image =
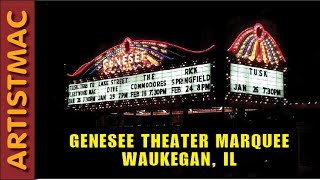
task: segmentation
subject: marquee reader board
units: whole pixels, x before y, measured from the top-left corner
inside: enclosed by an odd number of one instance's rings
[[[243,93],[256,95],[283,98],[284,96],[284,89],[283,72],[254,67],[238,64],[231,63],[230,68],[230,88],[231,92],[238,93]]]
[[[68,99],[68,105],[93,103],[102,102],[134,99],[143,98],[148,98],[181,95],[199,93],[211,92],[211,64],[202,64],[198,65],[173,69],[135,75],[122,77],[75,84],[69,84],[68,91],[69,94]]]

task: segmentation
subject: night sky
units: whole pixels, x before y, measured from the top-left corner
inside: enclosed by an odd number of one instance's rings
[[[38,71],[46,81],[50,82],[58,77],[64,76],[64,64],[66,64],[66,72],[72,73],[84,63],[89,61],[104,51],[122,42],[126,36],[135,39],[150,39],[164,41],[180,45],[187,48],[195,50],[204,49],[215,43],[220,54],[217,61],[224,61],[223,53],[243,30],[252,26],[257,22],[261,22],[277,42],[287,61],[289,69],[288,76],[289,96],[294,100],[314,100],[318,95],[315,80],[319,77],[318,68],[320,64],[318,53],[318,43],[320,39],[318,22],[318,3],[314,2],[213,2],[96,2],[92,3],[86,2],[37,2],[36,20],[37,30],[36,34],[37,50],[37,65],[41,66],[44,72]],[[55,88],[55,92],[60,90]]]
[[[69,167],[68,164],[59,164],[59,158],[67,146],[63,140],[64,136],[80,125],[73,120],[68,119],[64,115],[64,97],[66,74],[72,73],[83,64],[89,61],[104,51],[120,43],[127,37],[134,39],[146,39],[163,41],[179,45],[192,50],[200,50],[208,48],[211,44],[216,44],[217,61],[225,61],[225,52],[236,38],[242,31],[258,22],[262,24],[265,28],[277,42],[288,64],[288,90],[287,99],[294,101],[320,100],[318,92],[319,72],[320,61],[319,56],[319,43],[320,39],[319,32],[319,2],[191,2],[100,2],[36,2],[36,116],[37,142],[38,162],[37,173],[42,177],[53,177],[57,166]],[[71,127],[68,131],[57,127]],[[70,157],[74,163],[78,162],[75,157]],[[51,145],[50,142],[57,142]]]

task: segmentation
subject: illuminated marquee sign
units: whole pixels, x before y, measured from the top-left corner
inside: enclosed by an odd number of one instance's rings
[[[165,56],[166,52],[161,45],[156,46],[152,46],[151,50],[145,47],[149,46],[141,46],[140,44],[132,42],[131,38],[126,38],[124,41],[115,52],[113,56],[106,55],[102,57],[102,67],[99,68],[102,73],[106,74],[118,72],[137,70],[139,68],[145,68],[143,67],[149,68],[153,65],[158,67],[161,63],[161,60],[163,60]],[[161,54],[157,52],[160,48]]]
[[[285,59],[279,47],[276,42],[273,38],[264,28],[261,24],[258,23],[253,26],[247,29],[240,33],[240,34],[236,39],[228,50],[228,52],[232,53],[237,59],[242,59],[251,62],[253,61],[266,64],[278,65],[282,62],[285,62]]]
[[[96,103],[101,102],[147,98],[182,95],[189,94],[211,92],[211,64],[202,64],[200,65],[186,67],[140,74],[116,78],[113,78],[95,81],[76,84],[70,84],[68,88],[68,105],[79,104]]]
[[[230,70],[226,75],[228,80],[230,80],[228,90],[234,94],[226,95],[228,99],[233,101],[261,103],[267,104],[268,103],[274,103],[283,102],[277,98],[284,98],[285,94],[285,88],[284,77],[286,70],[286,61],[278,45],[274,39],[264,28],[260,23],[256,23],[253,27],[250,27],[241,32],[228,50],[228,55],[227,59],[229,64]],[[256,96],[254,98],[250,95]]]
[[[241,93],[251,94],[255,95],[268,96],[283,98],[284,96],[283,72],[254,67],[237,64],[231,63],[230,68],[230,92]]]
[[[103,61],[103,72],[107,74],[107,73],[112,72],[112,73],[116,72],[119,67],[122,71],[127,71],[136,70],[138,67],[139,63],[140,63],[144,66],[148,67],[152,64],[144,57],[146,57],[144,52],[139,52],[141,53],[134,53],[117,55],[117,56],[110,60],[107,60],[109,59]],[[157,67],[159,63],[156,61],[152,61],[154,65],[157,65]]]
[[[185,59],[188,55],[192,54],[193,55],[205,53],[211,50],[215,47],[214,45],[204,50],[199,51],[195,51],[184,48],[174,44],[170,44],[170,43],[151,40],[131,40],[130,38],[126,38],[122,43],[115,46],[105,51],[95,58],[79,67],[73,74],[68,74],[69,77],[92,76],[101,76],[114,77],[108,75],[121,74],[129,74],[126,72],[130,72],[138,70],[150,69],[152,67],[158,67],[166,61],[170,61],[174,60]]]

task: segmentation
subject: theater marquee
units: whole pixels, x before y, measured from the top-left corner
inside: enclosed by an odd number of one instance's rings
[[[78,104],[93,103],[109,101],[125,100],[143,98],[147,98],[167,96],[185,95],[186,94],[210,92],[211,88],[211,64],[202,64],[202,65],[159,71],[155,72],[117,78],[114,78],[69,85],[69,91],[68,104]]]
[[[76,110],[87,110],[91,111],[108,108],[120,108],[144,106],[151,107],[154,105],[176,105],[187,102],[201,102],[210,101],[214,98],[214,87],[212,83],[214,64],[213,54],[214,45],[204,50],[196,51],[187,49],[177,45],[165,42],[152,40],[133,40],[127,37],[123,42],[105,51],[90,61],[82,65],[71,74],[67,74],[70,79],[69,83],[66,88],[66,103],[69,108]]]
[[[251,94],[265,96],[280,97],[280,98],[284,97],[284,89],[283,76],[283,72],[265,69],[236,64],[231,63],[230,68],[230,85],[231,83],[230,90],[231,92]]]
[[[227,78],[229,81],[228,89],[229,93],[225,97],[232,101],[265,104],[271,103],[273,104],[286,102],[285,95],[286,84],[285,83],[286,61],[278,45],[271,35],[267,32],[261,24],[257,23],[252,27],[248,28],[240,33],[228,50],[228,54],[227,58],[228,62],[229,70],[227,74]]]

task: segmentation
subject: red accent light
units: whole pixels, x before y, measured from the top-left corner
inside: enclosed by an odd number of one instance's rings
[[[278,52],[279,50],[279,57],[282,58],[282,59],[285,63],[286,61],[283,55],[281,50],[280,49],[278,45],[271,35],[267,32],[265,33],[269,36],[267,37],[271,37],[270,38],[274,44],[277,50]]]
[[[255,27],[248,28],[241,32],[233,43],[228,50],[230,52],[234,54],[235,55],[238,53],[240,53],[239,56],[243,57],[246,55],[250,56],[249,54],[245,54],[243,53],[248,53],[248,51],[244,51],[240,52],[239,49],[239,47],[247,46],[249,44],[243,44],[246,43],[250,43],[250,41],[245,41],[246,38],[248,34],[252,34],[254,37],[254,43],[257,43],[256,49],[252,50],[251,53],[253,52],[257,53],[252,57],[255,57],[255,60],[260,61],[264,60],[263,57],[266,57],[266,63],[269,63],[271,60],[267,50],[267,47],[263,48],[260,44],[261,42],[262,44],[267,37],[269,39],[271,43],[270,42],[269,46],[273,46],[276,50],[275,54],[271,54],[271,56],[275,55],[279,56],[280,60],[286,61],[279,47],[275,41],[272,37],[263,27],[260,23],[258,23],[253,26]],[[265,49],[264,50],[264,51],[261,50]]]
[[[214,45],[213,45],[208,48],[204,50],[196,51],[187,49],[177,45],[165,42],[158,41],[152,40],[132,40],[128,37],[122,42],[124,43],[115,46],[105,51],[90,61],[84,64],[79,68],[72,74],[66,74],[70,77],[74,77],[77,76],[82,73],[86,69],[94,63],[100,58],[104,55],[108,53],[110,51],[120,48],[124,48],[124,49],[127,54],[127,50],[131,51],[132,49],[132,44],[137,43],[148,43],[148,44],[160,46],[166,48],[169,46],[171,46],[188,52],[197,54],[206,52],[214,48],[216,46]]]
[[[232,48],[233,52],[234,50],[235,52],[240,44],[240,42],[242,42],[244,38],[247,34],[252,32],[253,31],[252,28],[248,28],[242,32],[238,35],[236,39],[228,50],[229,52]]]

